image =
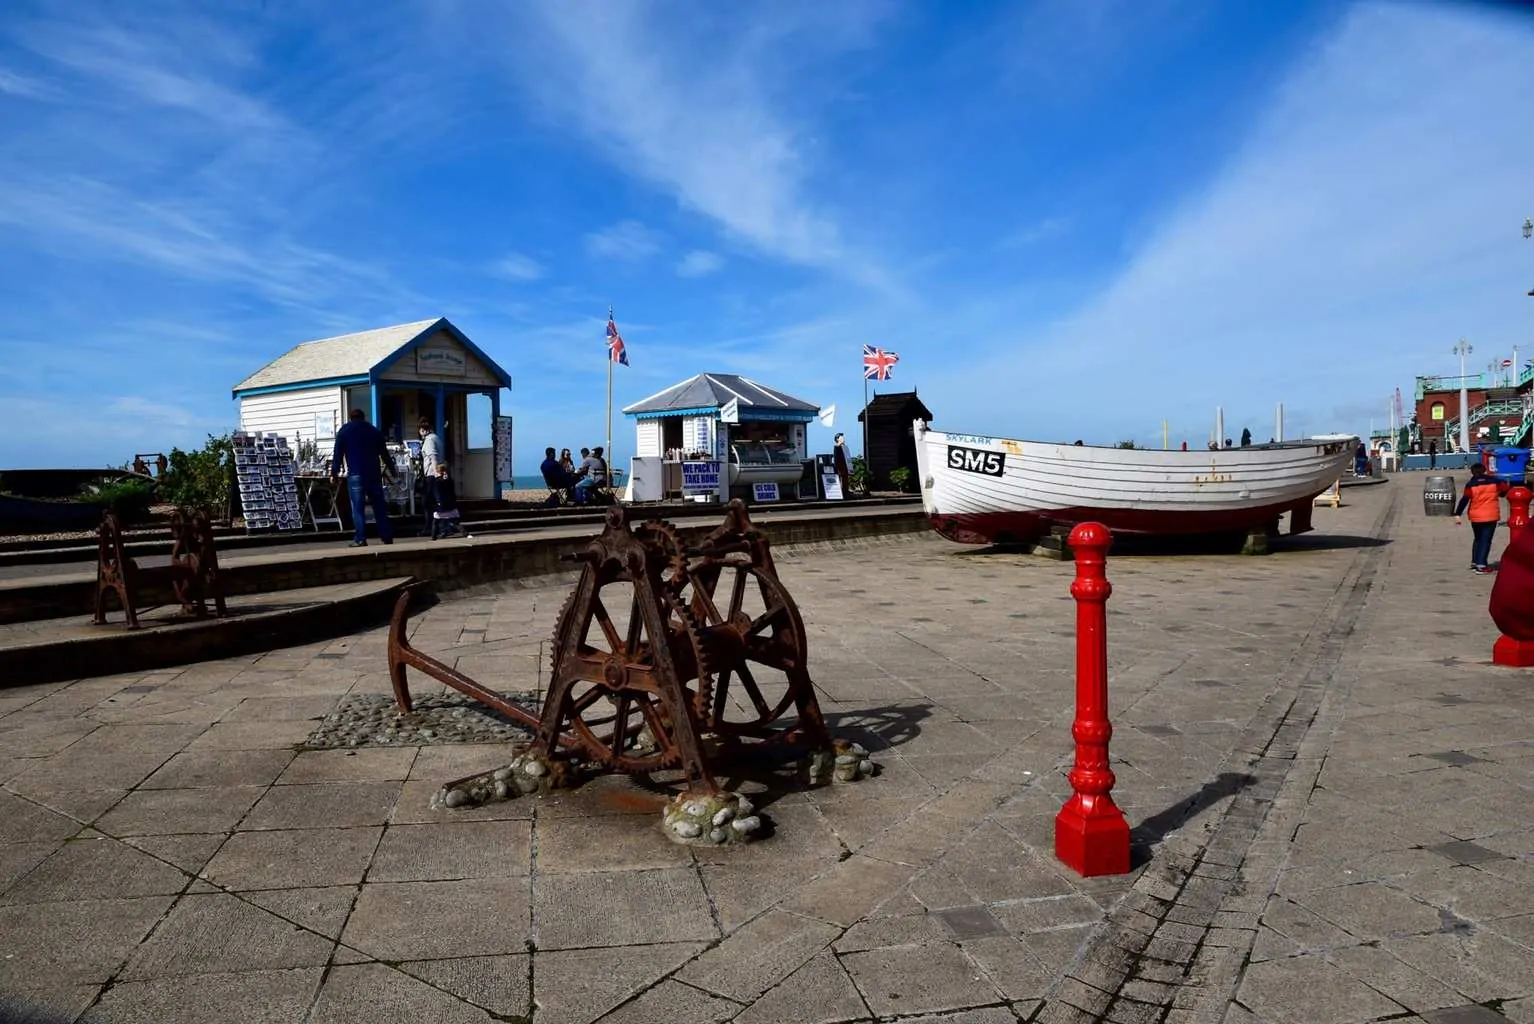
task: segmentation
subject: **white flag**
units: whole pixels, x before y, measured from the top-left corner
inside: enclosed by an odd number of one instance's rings
[[[820,423],[826,428],[830,429],[833,425],[836,406],[833,404],[820,411],[819,416]]]

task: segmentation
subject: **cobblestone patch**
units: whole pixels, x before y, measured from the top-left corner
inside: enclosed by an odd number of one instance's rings
[[[384,746],[409,746],[460,743],[490,743],[523,741],[531,737],[529,729],[458,693],[414,697],[414,711],[400,715],[391,695],[353,694],[344,698],[299,747],[308,750]],[[537,715],[542,705],[531,694],[506,694],[507,698]]]

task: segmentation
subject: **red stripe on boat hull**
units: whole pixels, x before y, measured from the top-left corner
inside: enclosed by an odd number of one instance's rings
[[[1237,533],[1274,524],[1282,513],[1311,504],[1312,497],[1301,501],[1289,500],[1279,504],[1251,508],[1192,511],[1069,508],[1032,511],[1008,511],[952,514],[932,513],[929,517],[937,531],[946,538],[960,543],[981,544],[1031,541],[1047,534],[1052,526],[1071,526],[1084,522],[1099,522],[1115,533],[1151,535],[1191,535],[1203,533]],[[1310,528],[1306,516],[1303,529]]]

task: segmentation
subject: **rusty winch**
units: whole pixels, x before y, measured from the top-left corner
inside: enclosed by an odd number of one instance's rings
[[[715,776],[720,765],[755,755],[797,761],[802,780],[812,785],[853,780],[873,770],[862,747],[833,739],[826,729],[807,668],[807,635],[797,605],[778,577],[767,538],[752,527],[742,502],[732,501],[723,524],[694,545],[685,544],[672,524],[654,519],[631,527],[623,507],[609,510],[604,530],[583,550],[565,557],[584,566],[554,628],[550,686],[540,716],[410,646],[404,636],[410,596],[402,595],[391,622],[389,656],[391,680],[401,713],[412,709],[405,668],[407,664],[532,728],[534,740],[507,767],[447,784],[437,798],[446,807],[469,805],[568,784],[580,768],[635,774],[681,770],[684,789],[664,811],[667,835],[685,843],[718,843],[748,839],[761,823],[748,799],[722,789]]]

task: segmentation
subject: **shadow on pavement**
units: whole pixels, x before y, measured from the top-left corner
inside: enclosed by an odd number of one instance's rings
[[[768,810],[785,795],[804,792],[809,788],[796,771],[802,752],[789,747],[775,748],[747,747],[733,756],[722,756],[712,764],[716,781],[727,790],[744,790],[759,809]],[[597,775],[583,780],[567,792],[576,800],[591,800],[594,813],[658,813],[665,803],[687,787],[684,771],[673,768],[636,775]],[[910,702],[825,715],[827,727],[835,738],[856,741],[873,753],[910,741],[920,733],[919,723],[931,715],[931,703]],[[772,831],[770,820],[764,819],[763,831],[755,837],[766,838]],[[875,776],[880,770],[875,760]]]
[[[872,752],[896,746],[910,741],[920,734],[920,723],[931,716],[931,703],[910,702],[829,714],[825,716],[827,726],[834,737],[857,742]]]
[[[1291,537],[1286,536],[1272,541],[1272,549],[1278,553],[1297,550],[1331,550],[1380,547],[1392,542],[1388,539],[1364,536],[1327,534],[1318,532]]]
[[[1107,558],[1175,556],[1226,556],[1239,554],[1245,543],[1245,535],[1207,534],[1199,535],[1160,537],[1131,535],[1114,536]],[[1313,532],[1296,536],[1285,535],[1269,539],[1270,555],[1311,550],[1337,550],[1378,547],[1388,544],[1389,540],[1374,537]],[[960,557],[1030,554],[1034,549],[1029,545],[997,544],[955,552]]]
[[[1131,827],[1131,865],[1137,868],[1150,860],[1152,848],[1163,840],[1167,835],[1190,817],[1219,801],[1239,792],[1256,781],[1255,777],[1247,773],[1225,772],[1207,782],[1195,793]]]
[[[56,1011],[15,996],[8,996],[0,990],[0,1024],[67,1024],[77,1019],[77,1014]]]

